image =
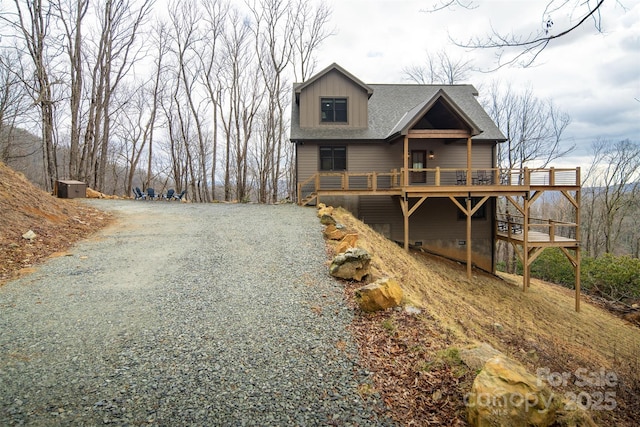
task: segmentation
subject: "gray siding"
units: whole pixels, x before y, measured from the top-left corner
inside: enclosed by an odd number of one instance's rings
[[[345,143],[333,142],[306,143],[298,146],[298,182],[302,182],[317,172],[319,168],[319,146],[334,145],[347,145],[347,172],[357,173],[376,172],[387,173],[394,169],[402,169],[403,143],[390,144],[385,142],[365,142]],[[440,140],[410,140],[409,150],[415,150],[434,151],[435,159],[427,161],[426,168],[466,168],[466,144],[446,144]],[[472,151],[473,157],[472,168],[491,168],[493,163],[491,145],[473,145]],[[442,184],[455,183],[455,172],[450,172],[444,176]],[[429,183],[433,185],[433,173],[429,174]]]
[[[342,74],[336,71],[332,71],[316,81],[302,91],[300,95],[300,128],[332,127],[349,128],[366,128],[368,124],[368,95],[362,88],[346,77]],[[323,97],[343,97],[347,98],[347,124],[329,124],[320,122],[320,99]]]
[[[423,203],[409,219],[409,242],[413,245],[419,243],[424,248],[434,253],[456,260],[466,261],[466,219],[458,220],[458,209],[449,198],[430,198]],[[394,241],[404,242],[404,227],[403,216],[397,198],[387,197],[367,197],[360,197],[358,213],[361,220]],[[494,215],[491,200],[487,202],[486,219],[472,219],[472,256],[474,264],[488,271],[493,271],[493,232],[492,219]],[[389,230],[389,235],[382,231]]]

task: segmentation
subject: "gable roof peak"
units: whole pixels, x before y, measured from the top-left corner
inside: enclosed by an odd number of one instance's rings
[[[470,129],[472,137],[483,132],[479,127],[469,116],[451,97],[446,91],[444,87],[440,87],[431,97],[418,104],[404,114],[386,138],[391,138],[400,135],[406,135],[410,129],[414,127],[429,110],[441,99],[452,111],[452,113],[459,117],[465,125]]]
[[[373,89],[362,81],[350,73],[335,62],[330,65],[316,74],[306,81],[296,86],[295,87],[295,92],[297,96],[303,89],[312,84],[327,74],[332,71],[336,71],[340,73],[350,80],[365,91],[370,98],[373,93]]]

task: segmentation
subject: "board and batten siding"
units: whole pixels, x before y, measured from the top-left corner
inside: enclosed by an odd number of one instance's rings
[[[330,72],[307,87],[300,94],[300,128],[329,127],[354,128],[366,128],[368,125],[368,96],[366,91],[342,74],[334,70]],[[347,118],[348,122],[345,124],[329,123],[321,123],[321,108],[320,99],[326,97],[339,97],[347,99]]]

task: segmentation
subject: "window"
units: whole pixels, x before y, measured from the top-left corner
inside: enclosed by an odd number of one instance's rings
[[[487,201],[472,215],[472,219],[486,219],[486,209],[488,201]],[[481,198],[477,197],[471,197],[471,204],[472,210],[480,202]],[[458,217],[459,220],[466,220],[466,214],[457,207]],[[466,207],[466,198],[457,198],[457,200],[461,205]]]
[[[328,147],[320,147],[320,171],[342,171],[346,170],[346,146],[338,146]]]
[[[347,98],[321,98],[321,122],[326,123],[347,123]]]

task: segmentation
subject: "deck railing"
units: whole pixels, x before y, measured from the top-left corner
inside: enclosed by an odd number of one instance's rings
[[[517,215],[512,215],[501,213],[496,214],[496,223],[497,231],[510,236],[516,234],[522,234],[526,225],[528,233],[537,232],[549,236],[549,241],[554,242],[557,236],[567,239],[576,239],[578,225],[574,223],[549,219],[529,218],[529,224],[524,224],[524,217]]]
[[[516,186],[580,186],[580,169],[560,169],[552,168],[536,169],[524,168],[520,169],[486,168],[467,169],[461,168],[437,168],[408,169],[409,181],[406,185],[404,169],[395,169],[389,172],[320,172],[315,174],[298,184],[298,199],[302,200],[311,194],[321,191],[363,191],[375,193],[381,190],[398,190],[419,187],[430,187],[463,186],[467,187],[486,186],[511,187]]]

